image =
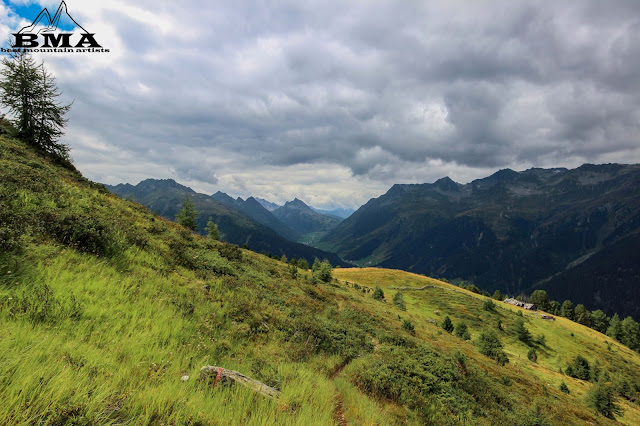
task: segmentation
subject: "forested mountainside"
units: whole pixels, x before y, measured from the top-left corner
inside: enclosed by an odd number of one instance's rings
[[[591,308],[640,317],[640,255],[636,249],[640,240],[640,165],[587,165],[574,169],[532,169],[521,172],[502,170],[489,177],[461,185],[446,177],[432,184],[394,185],[385,195],[371,200],[325,235],[322,244],[335,250],[342,258],[359,264],[395,268],[452,279],[461,278],[491,292],[496,289],[513,294],[538,288],[547,288],[551,297],[561,300],[568,297]]]

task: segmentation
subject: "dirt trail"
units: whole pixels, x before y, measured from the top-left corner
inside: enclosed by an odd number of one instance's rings
[[[336,424],[342,426],[347,426],[348,424],[344,412],[343,401],[343,397],[340,393],[336,399],[336,405],[334,411],[334,419]]]

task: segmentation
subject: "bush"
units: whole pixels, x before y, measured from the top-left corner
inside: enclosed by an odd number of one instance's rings
[[[494,312],[496,308],[495,309],[495,304],[492,299],[486,299],[483,304],[483,309],[486,311],[490,312]]]
[[[527,354],[528,359],[533,362],[537,362],[537,353],[535,349],[534,348],[530,348]]]
[[[412,409],[417,409],[423,406],[427,406],[433,395],[444,395],[452,393],[451,385],[460,377],[456,370],[455,363],[434,351],[422,346],[411,348],[381,345],[375,356],[368,356],[355,362],[348,369],[349,376],[356,386],[366,393],[382,399],[389,399],[397,403],[405,404]],[[455,400],[455,393],[450,397]]]
[[[559,387],[559,389],[563,392],[567,394],[570,394],[570,391],[568,387],[564,381],[562,381]]]
[[[610,419],[615,420],[615,416],[623,416],[623,410],[616,402],[613,389],[610,387],[601,383],[595,383],[586,395],[585,400],[588,406],[598,413]]]
[[[473,284],[469,284],[469,285],[465,287],[468,290],[475,293],[480,294],[480,289]]]
[[[467,325],[463,322],[460,322],[455,328],[455,335],[460,338],[464,340],[470,340],[471,338]]]
[[[398,292],[394,294],[393,299],[393,303],[401,310],[406,311],[406,304],[403,297],[403,293]]]
[[[488,330],[481,333],[478,339],[478,348],[480,353],[496,360],[496,363],[500,365],[504,365],[509,362],[508,358],[502,349],[503,345],[498,336],[494,330]]]
[[[326,282],[331,281],[332,277],[332,267],[328,260],[320,261],[316,258],[312,267],[312,275],[316,277],[319,281]]]
[[[224,243],[217,248],[221,256],[231,261],[238,261],[242,260],[242,252],[240,248],[236,245]]]
[[[125,250],[125,238],[117,231],[118,227],[111,221],[100,218],[97,214],[89,214],[73,209],[67,209],[60,213],[49,214],[47,228],[49,234],[60,243],[72,246],[80,251],[106,257],[112,257],[119,254]]]
[[[376,300],[383,300],[385,297],[383,290],[379,287],[376,287],[373,293],[372,297]]]
[[[589,363],[586,359],[579,355],[573,360],[573,362],[569,364],[565,370],[565,373],[570,376],[582,380],[589,381],[591,377],[591,371]]]

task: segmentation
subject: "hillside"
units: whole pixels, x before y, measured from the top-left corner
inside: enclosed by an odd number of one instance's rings
[[[136,185],[122,184],[115,186],[106,186],[109,190],[124,198],[131,198],[167,219],[173,220],[179,211],[185,196],[189,195],[195,207],[199,214],[197,220],[199,232],[203,234],[209,217],[217,224],[220,230],[222,240],[239,245],[247,244],[253,251],[271,253],[279,257],[284,254],[289,258],[304,258],[311,263],[317,258],[322,259],[327,259],[334,265],[349,265],[334,254],[288,240],[266,226],[257,222],[241,211],[234,207],[219,201],[205,194],[200,194],[170,179],[164,180],[148,179]]]
[[[621,265],[618,257],[605,254],[637,246],[640,235],[640,165],[585,165],[573,170],[561,169],[532,169],[521,172],[502,170],[489,177],[463,185],[444,177],[433,184],[395,185],[385,194],[369,202],[326,234],[319,246],[329,247],[343,258],[364,265],[375,265],[454,279],[463,278],[492,293],[496,289],[513,294],[539,287],[547,289],[552,298],[562,300],[570,295],[574,303],[582,303],[591,309],[603,309],[610,313],[640,316],[640,293],[636,289],[640,281],[637,257]]]
[[[286,202],[284,206],[279,207],[272,212],[274,216],[284,223],[290,228],[301,234],[307,234],[326,231],[334,227],[342,221],[341,218],[317,212],[308,206],[302,201],[296,198],[292,201]]]
[[[4,333],[0,343],[0,424],[230,424],[234,425],[427,424],[614,424],[613,420],[597,413],[584,402],[590,388],[614,389],[624,416],[614,415],[624,424],[640,424],[639,396],[640,356],[603,335],[561,318],[554,322],[542,321],[537,315],[500,304],[493,310],[484,310],[487,298],[435,280],[405,272],[376,269],[334,269],[335,279],[315,284],[309,272],[239,247],[198,236],[133,202],[117,197],[73,170],[52,163],[20,142],[0,137],[0,325]],[[268,398],[240,385],[199,379],[200,368],[208,364],[238,371],[282,392],[278,398]],[[479,352],[480,336],[494,329],[510,361],[503,366]],[[592,369],[594,381],[574,379],[561,373],[578,354],[586,358]],[[464,319],[472,340],[464,340],[441,329],[448,315],[456,326]],[[536,339],[522,343],[513,329],[520,319]],[[412,288],[403,291],[406,311],[391,301],[397,286]],[[387,301],[378,300],[363,286],[383,288]],[[537,362],[527,359],[530,348],[537,349]],[[570,393],[558,389],[563,381]]]

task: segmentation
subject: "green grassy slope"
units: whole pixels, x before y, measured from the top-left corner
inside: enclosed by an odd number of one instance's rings
[[[464,421],[475,424],[611,423],[588,408],[581,398],[590,385],[555,373],[581,347],[591,363],[596,358],[607,372],[638,381],[639,356],[611,341],[611,352],[605,348],[606,337],[564,320],[549,324],[527,318],[531,331],[547,335],[547,349],[541,349],[538,364],[527,362],[524,348],[506,332],[502,337],[511,360],[504,368],[479,353],[475,346],[445,332],[427,320],[449,314],[455,321],[466,317],[473,337],[498,314],[507,325],[517,317],[511,311],[484,312],[479,296],[436,282],[440,291],[404,292],[409,310],[403,311],[339,280],[312,286],[308,271],[302,271],[293,279],[286,264],[231,245],[205,239],[155,215],[138,204],[120,199],[74,172],[49,162],[18,141],[0,138],[0,410],[0,424],[381,424],[450,424]],[[280,398],[269,399],[239,386],[216,386],[197,380],[200,367],[209,364],[235,370],[282,390]],[[336,276],[368,285],[419,285],[429,279],[395,271],[336,269]],[[625,415],[619,420],[631,424],[640,422],[637,407],[623,401]],[[415,335],[402,329],[402,319],[410,319],[416,327]],[[557,390],[562,379],[571,387],[570,396]]]

